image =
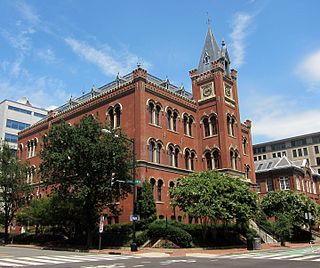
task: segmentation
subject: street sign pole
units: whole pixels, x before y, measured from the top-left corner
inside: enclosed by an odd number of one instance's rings
[[[103,229],[104,225],[103,227],[104,223],[104,216],[102,215],[100,216],[99,231],[99,250],[101,250],[102,238]]]

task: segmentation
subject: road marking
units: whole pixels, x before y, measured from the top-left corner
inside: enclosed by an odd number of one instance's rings
[[[24,261],[15,259],[3,258],[1,258],[0,261],[2,261],[14,263],[25,265],[43,265],[46,263],[37,262],[33,261],[33,262],[28,261]]]
[[[48,260],[36,259],[39,257],[19,257],[18,259],[30,261],[37,261],[45,263],[60,264],[65,263],[61,261]]]
[[[6,262],[0,261],[0,267],[5,266],[15,267],[20,266],[25,266],[20,264],[15,264]]]
[[[295,254],[291,255],[287,255],[275,257],[269,258],[270,259],[280,259],[278,260],[283,259],[289,259],[289,258],[302,256],[302,254]]]
[[[311,259],[312,258],[319,257],[319,255],[307,255],[309,256],[305,256],[296,258],[288,259],[291,260],[298,260],[296,261]]]
[[[78,260],[68,258],[64,258],[61,256],[56,256],[52,257],[46,256],[38,256],[37,258],[52,260],[54,260],[66,262],[74,262],[78,263],[83,261],[76,259]]]

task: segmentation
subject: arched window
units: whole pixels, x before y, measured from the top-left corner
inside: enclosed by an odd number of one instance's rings
[[[233,170],[234,168],[234,153],[231,149],[230,154],[230,165]]]
[[[169,188],[171,188],[175,187],[175,183],[172,181],[170,181],[169,186]]]
[[[184,114],[183,120],[184,130],[184,134],[187,135],[188,135],[188,117],[185,115]]]
[[[227,115],[227,120],[228,130],[228,134],[231,136],[235,136],[235,118],[229,115]]]
[[[172,111],[169,109],[168,108],[167,115],[167,121],[168,129],[171,130],[172,130],[173,126],[172,115]]]
[[[175,148],[174,155],[174,166],[177,167],[178,167],[179,156],[179,152],[180,152],[178,148]]]
[[[210,135],[209,121],[208,118],[204,118],[203,120],[204,130],[204,137],[209,137]]]
[[[174,150],[173,146],[170,145],[168,148],[168,158],[169,164],[170,166],[174,166]]]
[[[22,160],[23,156],[23,144],[20,144],[19,147],[19,159]]]
[[[193,120],[190,116],[188,124],[188,133],[189,131],[188,135],[191,136],[192,136],[192,128]]]
[[[163,182],[160,178],[160,180],[158,180],[157,187],[157,199],[158,201],[162,201],[162,190]]]
[[[218,150],[214,150],[213,152],[214,168],[217,169],[221,168],[220,159],[220,154]]]
[[[239,157],[238,151],[236,151],[230,150],[230,154],[231,168],[233,169],[237,169],[238,161],[238,155]]]
[[[160,115],[161,107],[158,105],[156,105],[155,112],[155,123],[158,127],[160,124]]]
[[[149,123],[154,123],[154,116],[153,118],[154,114],[154,105],[151,101],[148,106],[149,112]]]
[[[149,146],[149,160],[150,162],[154,162],[155,159],[154,159],[155,143],[154,141],[150,141]]]
[[[110,108],[108,112],[110,125],[113,129],[115,124],[114,119],[114,112],[113,108]]]
[[[149,143],[149,161],[152,162],[156,163],[160,163],[161,154],[162,144],[160,141],[154,142],[156,141],[152,140]]]
[[[208,151],[205,155],[206,162],[207,166],[207,170],[211,170],[213,169],[212,164],[211,153],[209,152]]]
[[[189,150],[186,150],[185,155],[185,166],[188,171],[190,168],[189,161],[190,157],[190,153]]]
[[[120,127],[120,117],[121,111],[119,106],[118,105],[115,109],[116,124],[115,126],[116,128]]]
[[[194,170],[194,165],[195,153],[193,152],[191,152],[190,163],[190,169],[193,170]]]
[[[210,127],[211,125],[210,131],[211,129],[211,135],[216,135],[218,133],[217,128],[217,120],[215,116],[214,115],[210,117]]]
[[[247,154],[247,139],[245,138],[244,137],[242,141],[243,153],[246,154]]]
[[[177,120],[178,116],[177,112],[174,112],[173,115],[173,122],[172,129],[173,131],[177,131]]]
[[[36,137],[32,142],[32,146],[33,144],[32,149],[32,153],[31,151],[32,157],[36,156],[36,150],[38,141]]]
[[[160,158],[161,154],[162,144],[161,143],[157,143],[156,154],[156,163],[160,164]]]
[[[155,187],[156,182],[154,178],[151,178],[150,181],[151,186],[153,195],[154,197]]]
[[[245,178],[248,179],[249,178],[250,166],[246,165],[245,166]]]

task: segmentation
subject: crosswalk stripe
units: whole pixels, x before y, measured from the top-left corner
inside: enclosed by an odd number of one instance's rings
[[[289,259],[289,258],[302,256],[302,254],[294,254],[290,255],[285,255],[276,257],[268,258],[271,259],[280,259],[278,260],[283,259]]]
[[[82,261],[78,260],[66,258],[61,257],[57,256],[52,257],[46,256],[38,256],[37,258],[43,259],[54,260],[66,262],[74,262],[78,263]]]
[[[284,254],[282,253],[269,254],[271,253],[267,254],[269,253],[265,254],[260,254],[252,258],[257,259],[255,258],[259,259],[264,258],[269,258],[281,256]]]
[[[15,264],[6,262],[0,261],[0,267],[5,266],[13,267],[24,266],[24,265],[19,264]]]
[[[305,256],[296,258],[288,259],[291,260],[298,260],[296,261],[311,259],[317,257],[319,257],[319,255],[309,255]]]
[[[19,257],[18,259],[24,260],[35,261],[46,263],[57,264],[61,264],[65,262],[59,261],[50,260],[42,259],[38,259],[38,257]]]
[[[311,260],[311,261],[320,262],[320,258],[318,259]]]
[[[38,262],[32,261],[33,262],[20,260],[16,259],[2,258],[1,257],[0,261],[2,261],[20,264],[25,265],[44,265],[45,263]]]

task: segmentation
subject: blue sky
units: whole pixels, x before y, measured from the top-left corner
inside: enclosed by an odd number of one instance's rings
[[[225,39],[231,56],[232,66],[238,70],[238,88],[242,121],[250,118],[253,122],[253,137],[254,143],[262,142],[307,133],[320,131],[320,38],[319,19],[320,1],[316,0],[295,1],[289,0],[239,0],[175,1],[171,0],[153,1],[106,1],[102,0],[82,1],[71,0],[51,1],[31,0],[27,1],[1,0],[0,5],[0,99],[10,99],[15,100],[26,95],[34,105],[46,108],[61,105],[72,96],[78,96],[90,90],[93,85],[100,86],[113,80],[118,73],[125,74],[135,68],[138,61],[151,73],[163,79],[167,76],[172,83],[179,85],[183,83],[188,90],[191,86],[188,71],[197,67],[207,29],[207,11],[210,15],[213,31],[218,43]]]

